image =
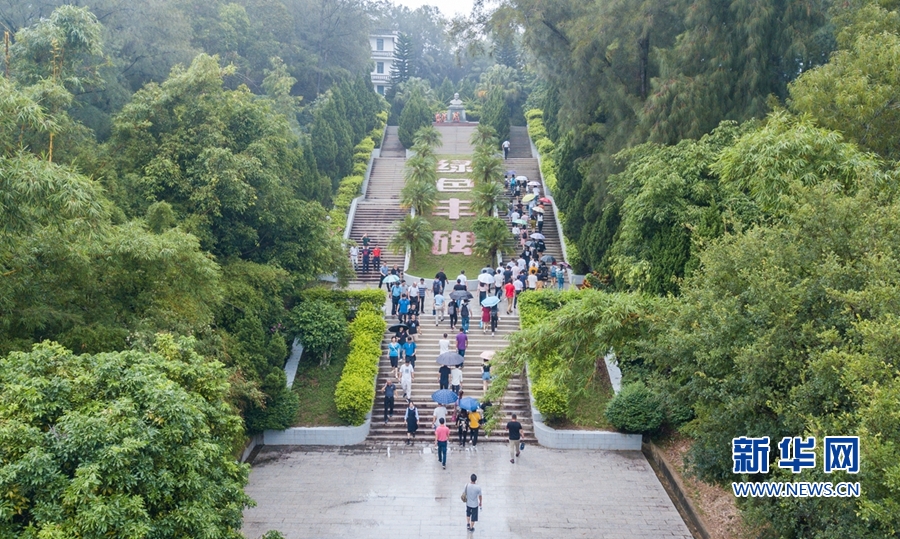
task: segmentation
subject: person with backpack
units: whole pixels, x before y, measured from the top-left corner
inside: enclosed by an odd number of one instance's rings
[[[461,326],[463,332],[468,334],[470,319],[469,300],[465,300],[460,310]]]

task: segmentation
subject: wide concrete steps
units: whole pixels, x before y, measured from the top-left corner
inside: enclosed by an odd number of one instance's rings
[[[400,142],[398,134],[398,126],[387,126],[383,143],[380,152],[380,156],[384,158],[405,158],[406,154],[405,150]]]
[[[451,342],[451,350],[455,350],[455,340],[456,330],[450,330],[448,318],[441,322],[430,314],[430,301],[426,301],[426,307],[417,341],[416,378],[412,385],[411,399],[417,404],[420,419],[419,440],[431,440],[431,417],[436,404],[431,401],[431,394],[439,388],[439,366],[435,360],[439,353],[439,341],[446,332]],[[507,346],[507,337],[519,328],[518,316],[505,314],[505,300],[501,305],[501,317],[495,337],[479,328],[476,317],[471,319],[467,352],[463,370],[462,393],[481,401],[483,396],[482,365],[481,352],[488,350],[499,350]],[[500,402],[494,402],[495,410],[499,410],[501,428],[496,429],[493,436],[485,438],[482,431],[479,441],[494,442],[505,442],[507,434],[503,427],[512,413],[517,413],[528,437],[534,431],[530,415],[530,398],[524,376],[520,375],[510,380],[507,390]],[[395,415],[384,424],[384,396],[380,392],[375,403],[369,441],[403,444],[406,439],[406,427],[403,417],[406,401],[402,396],[398,382],[398,394],[395,400]],[[382,358],[378,379],[379,390],[392,375],[389,360],[385,354]],[[452,440],[456,440],[456,425],[451,425]],[[388,316],[389,324],[396,323],[396,318]],[[384,342],[388,343],[393,334],[386,334]]]
[[[373,166],[370,176],[366,194],[366,200],[398,200],[402,189],[404,185],[404,178],[405,158],[376,158],[373,162]]]
[[[527,127],[513,126],[510,129],[510,135],[509,139],[510,143],[510,147],[509,158],[526,158],[530,159],[534,157],[531,151],[530,140],[527,131]]]
[[[394,253],[387,247],[396,230],[398,222],[408,213],[397,205],[378,201],[373,202],[364,200],[358,204],[356,212],[349,237],[360,245],[363,234],[368,234],[370,241],[370,247],[377,245],[381,248],[382,252],[381,260],[387,263],[389,267],[398,266],[403,267],[405,253]],[[377,285],[380,279],[379,268],[373,264],[368,273],[358,271],[356,281]]]

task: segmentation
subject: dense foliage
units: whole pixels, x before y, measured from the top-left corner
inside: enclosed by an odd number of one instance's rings
[[[243,492],[250,469],[234,460],[233,450],[243,433],[240,417],[226,402],[229,372],[221,363],[210,361],[196,353],[192,341],[161,334],[148,352],[134,351],[77,355],[55,343],[39,343],[29,352],[15,352],[0,360],[0,417],[2,421],[2,480],[4,495],[0,525],[4,536],[28,537],[172,537],[239,538],[243,509],[251,502]]]

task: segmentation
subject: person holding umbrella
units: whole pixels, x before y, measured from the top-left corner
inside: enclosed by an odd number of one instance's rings
[[[482,375],[483,391],[487,392],[489,384],[492,378],[490,373],[491,367],[490,361],[488,358],[483,359],[482,371],[483,369]]]
[[[412,445],[412,439],[415,438],[418,427],[419,415],[418,410],[412,400],[409,400],[408,407],[405,412],[404,418],[407,425],[407,438],[406,445]]]
[[[491,322],[491,308],[487,306],[483,305],[482,306],[481,321],[480,321],[484,334],[486,334],[489,326]]]

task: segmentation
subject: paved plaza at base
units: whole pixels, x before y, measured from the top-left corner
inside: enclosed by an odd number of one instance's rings
[[[282,532],[288,539],[307,538],[399,539],[416,538],[688,538],[692,537],[645,458],[638,452],[582,451],[552,450],[529,444],[522,453],[521,461],[511,465],[506,445],[495,443],[479,444],[476,450],[460,451],[451,446],[447,469],[442,469],[430,447],[420,442],[413,450],[404,446],[368,448],[264,448],[255,459],[246,491],[259,505],[244,512],[244,536],[255,539],[271,528]],[[484,507],[474,533],[466,532],[465,506],[459,498],[471,473],[476,473],[484,494]]]

